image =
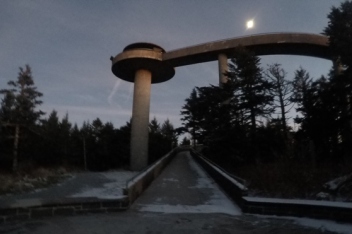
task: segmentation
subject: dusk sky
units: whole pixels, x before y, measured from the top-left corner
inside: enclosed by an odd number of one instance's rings
[[[290,32],[321,33],[328,23],[327,15],[333,6],[340,6],[341,0],[219,0],[215,1],[207,0],[142,0],[138,1],[130,0],[99,1],[85,0],[0,0],[0,89],[7,88],[7,81],[17,79],[19,68],[28,64],[32,69],[35,84],[43,95],[43,103],[39,108],[48,114],[55,108],[61,119],[67,112],[71,122],[81,125],[83,121],[92,121],[98,117],[104,122],[112,122],[116,128],[125,124],[131,118],[133,84],[119,79],[112,74],[110,57],[118,54],[129,44],[137,42],[150,42],[161,46],[167,51],[207,42],[253,34],[276,32]],[[206,86],[210,84],[218,85],[218,74],[217,61],[177,68],[174,78],[164,83],[152,85],[150,120],[155,116],[161,122],[168,118],[177,127],[181,126],[180,111],[191,91],[196,86]],[[326,75],[333,64],[327,60],[298,56],[262,56],[261,67],[266,68],[267,64],[280,63],[288,73],[287,78],[292,79],[295,70],[302,66],[315,78]],[[254,19],[254,28],[246,30],[246,21]]]

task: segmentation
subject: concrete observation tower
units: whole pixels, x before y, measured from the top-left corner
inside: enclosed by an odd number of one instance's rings
[[[118,77],[124,80],[135,83],[134,88],[134,95],[132,115],[131,156],[131,170],[140,170],[147,166],[148,158],[148,127],[149,121],[150,89],[152,83],[158,83],[166,81],[170,79],[174,76],[175,72],[174,68],[194,64],[214,61],[218,60],[219,76],[219,87],[228,81],[224,73],[228,70],[227,60],[235,55],[235,47],[242,46],[258,56],[267,55],[297,55],[315,57],[324,59],[333,60],[335,66],[339,66],[339,62],[334,60],[329,49],[329,38],[322,35],[303,33],[271,33],[269,34],[263,34],[232,38],[196,45],[165,52],[165,50],[159,46],[149,43],[135,43],[126,47],[123,52],[112,58],[112,72]]]
[[[130,160],[131,170],[138,171],[147,166],[148,162],[148,145],[150,97],[151,84],[160,83],[169,80],[174,76],[175,72],[174,68],[167,63],[162,61],[162,57],[165,50],[157,45],[149,43],[134,43],[124,48],[123,52],[114,57],[111,57],[112,63],[112,71],[114,75],[122,79],[130,82],[134,82],[134,90],[132,116],[131,149],[131,158]]]

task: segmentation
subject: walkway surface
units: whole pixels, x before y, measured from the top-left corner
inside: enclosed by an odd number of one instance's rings
[[[204,171],[194,160],[188,152],[183,152],[178,155],[168,167],[166,171],[165,169],[161,174],[133,205],[131,210],[168,213],[223,213],[233,215],[240,215],[242,210],[230,200],[227,197],[218,186]]]
[[[208,234],[212,233],[221,234],[237,233],[241,234],[254,233],[283,233],[287,234],[300,233],[351,233],[352,228],[332,222],[303,219],[283,218],[247,215],[242,214],[237,206],[231,201],[226,196],[215,183],[198,165],[190,156],[189,153],[184,152],[177,155],[161,174],[132,206],[130,210],[124,212],[104,214],[94,214],[58,217],[51,217],[4,225],[0,226],[0,234],[30,233],[43,234],[65,234],[76,233],[80,234],[93,233],[97,234],[104,233],[129,233],[166,234],[187,233],[194,234],[203,233]]]

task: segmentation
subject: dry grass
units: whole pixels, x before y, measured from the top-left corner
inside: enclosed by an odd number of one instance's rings
[[[316,199],[316,195],[323,190],[323,184],[338,177],[351,173],[352,168],[345,165],[334,166],[327,164],[323,165],[319,165],[316,169],[312,169],[309,165],[294,163],[277,163],[275,164],[264,164],[253,166],[245,166],[237,169],[234,174],[248,181],[248,185],[251,195],[257,196],[268,197],[293,198],[308,199]],[[351,190],[344,190],[344,194],[338,194],[346,198],[351,197]]]
[[[53,184],[55,184],[64,179],[70,176],[69,172],[63,167],[57,168],[53,168],[47,169],[49,168],[38,167],[40,168],[34,168],[23,170],[18,173],[14,174],[6,173],[0,173],[0,195],[7,194],[15,194],[32,191],[36,189],[41,188],[47,187]]]

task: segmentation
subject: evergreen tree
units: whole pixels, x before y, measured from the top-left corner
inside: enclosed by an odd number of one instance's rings
[[[245,146],[246,158],[249,160],[253,160],[257,161],[264,156],[259,147],[252,147],[259,145],[260,141],[257,135],[257,125],[260,118],[268,118],[275,109],[272,104],[273,102],[273,97],[270,93],[273,85],[263,77],[262,70],[260,66],[260,58],[256,56],[242,47],[237,47],[234,56],[229,64],[229,71],[227,75],[229,79],[228,83],[234,93],[231,99],[231,103],[237,124],[235,125],[239,133],[249,136],[249,143],[241,143]],[[247,133],[246,126],[250,127],[249,135]]]
[[[47,120],[44,120],[41,127],[45,138],[42,143],[43,153],[41,154],[43,154],[39,159],[42,163],[44,160],[46,164],[50,164],[49,161],[52,163],[57,163],[60,159],[61,161],[62,152],[61,135],[60,123],[57,111],[53,110],[50,114]]]
[[[328,21],[328,26],[324,29],[323,33],[329,37],[329,44],[332,52],[337,62],[341,62],[351,73],[352,65],[352,19],[352,1],[345,1],[338,7],[332,7],[331,11],[328,15],[329,23]]]
[[[160,134],[161,132],[160,125],[155,117],[150,121],[149,126],[149,132],[152,134]]]
[[[53,136],[57,134],[59,127],[59,119],[58,114],[56,110],[53,110],[49,115],[48,119],[43,121],[43,126],[45,126],[46,127],[48,132],[53,133],[49,135],[53,135]]]
[[[90,163],[90,169],[92,170],[96,170],[100,171],[102,170],[106,170],[109,168],[109,164],[108,159],[109,158],[108,151],[106,145],[105,139],[103,135],[104,124],[102,122],[99,118],[97,118],[92,122],[91,127],[91,136],[90,134],[91,139],[90,144],[92,144],[92,146],[90,146],[90,150],[88,159]]]
[[[183,146],[187,146],[191,144],[190,140],[186,137],[185,136],[181,142],[182,147]]]
[[[324,106],[326,111],[325,116],[329,116],[330,122],[328,128],[334,128],[335,130],[331,129],[330,132],[335,132],[333,138],[334,138],[333,142],[340,142],[339,146],[334,146],[334,152],[338,147],[342,148],[340,155],[347,159],[352,157],[352,74],[345,73],[340,75],[332,74],[326,85],[327,86],[324,93]]]
[[[194,88],[189,98],[185,100],[186,104],[182,108],[181,112],[183,125],[192,136],[199,143],[205,144],[209,155],[223,155],[223,157],[219,157],[211,158],[215,161],[233,163],[245,160],[258,159],[261,157],[259,148],[253,146],[258,144],[256,135],[257,121],[260,117],[267,117],[272,113],[273,109],[271,106],[273,99],[269,92],[273,85],[262,76],[262,71],[259,64],[260,59],[241,48],[238,48],[232,61],[229,65],[230,71],[226,74],[229,78],[227,83],[220,88],[215,86],[201,87]]]
[[[4,90],[0,90],[0,93],[3,93],[4,95],[5,96],[1,99],[0,114],[0,120],[2,124],[2,126],[5,126],[5,123],[9,123],[14,117],[13,118],[14,113],[15,99],[15,94],[12,92],[5,92]]]
[[[31,69],[27,64],[24,70],[22,67],[21,68],[16,81],[9,81],[8,84],[11,87],[8,89],[4,89],[0,90],[0,94],[4,95],[2,102],[1,120],[6,123],[26,125],[28,126],[36,124],[40,119],[40,117],[45,113],[36,109],[43,102],[38,98],[42,97],[42,93],[38,91],[34,84]]]
[[[71,131],[72,125],[69,121],[68,114],[67,112],[66,114],[63,118],[60,123],[60,135],[59,135],[62,147],[63,155],[62,154],[62,159],[67,162],[69,157],[69,144],[71,136]]]
[[[79,167],[84,169],[88,169],[85,166],[86,153],[85,150],[86,150],[85,141],[83,137],[83,135],[77,125],[75,123],[71,131],[71,136],[69,144],[70,151],[69,164],[73,166]]]
[[[0,94],[4,95],[4,96],[1,102],[0,120],[3,127],[5,125],[14,127],[13,160],[12,167],[13,171],[17,171],[18,167],[19,147],[19,141],[24,136],[21,130],[21,126],[29,128],[35,126],[39,121],[44,112],[36,109],[42,102],[39,98],[43,95],[37,89],[34,84],[31,69],[27,64],[25,68],[20,67],[18,76],[16,81],[9,81],[8,84],[11,88],[0,90]],[[32,150],[30,144],[21,144],[28,147],[28,151]]]
[[[317,154],[319,150],[323,144],[321,143],[322,137],[321,130],[324,129],[324,124],[326,123],[322,118],[324,115],[324,109],[321,98],[321,94],[323,82],[323,79],[315,82],[314,83],[308,72],[305,69],[301,68],[295,72],[295,77],[292,83],[293,87],[293,91],[291,99],[296,105],[296,111],[300,113],[301,116],[295,118],[294,121],[300,125],[299,131],[296,135],[296,141],[298,142],[307,149],[305,152],[300,152],[302,158],[306,157],[311,160],[312,166],[315,167],[318,160]]]
[[[112,123],[110,122],[106,122],[108,123],[105,123],[101,131],[101,138],[102,150],[104,155],[106,159],[106,163],[105,167],[109,169],[111,169],[121,167],[121,161],[116,153],[117,153],[118,148],[116,146],[117,140],[117,132]]]
[[[0,112],[0,157],[1,163],[0,163],[3,169],[8,169],[11,165],[10,160],[10,156],[13,152],[14,140],[10,138],[14,136],[14,125],[8,123],[11,118],[12,120],[14,102],[15,100],[14,95],[11,94],[13,93],[8,93],[1,99]]]
[[[161,133],[166,140],[170,147],[170,150],[175,147],[177,146],[177,137],[176,132],[173,125],[172,124],[169,120],[168,118],[162,125],[161,128]]]
[[[196,88],[194,88],[191,93],[189,98],[186,99],[186,104],[182,107],[181,114],[183,116],[181,119],[184,131],[190,133],[192,137],[193,141],[193,145],[195,145],[201,134],[200,133],[200,121],[202,120],[201,109],[198,104],[199,100],[198,94]],[[197,142],[200,143],[202,142]]]
[[[343,130],[340,126],[340,117],[339,105],[336,97],[340,95],[334,88],[331,81],[322,76],[321,78],[313,82],[312,85],[311,92],[313,92],[314,104],[312,109],[311,118],[312,122],[310,128],[313,136],[311,136],[315,143],[317,156],[320,161],[329,159],[330,163],[333,160],[340,160],[342,155],[339,151],[339,139]]]
[[[271,106],[273,99],[269,92],[272,88],[271,83],[264,79],[260,65],[260,58],[247,51],[242,47],[238,47],[234,57],[229,65],[229,71],[227,75],[233,87],[235,102],[238,107],[241,111],[245,122],[249,122],[251,126],[251,133],[254,137],[258,118],[259,117],[268,117],[274,110]]]
[[[352,157],[352,1],[345,1],[338,7],[332,7],[331,11],[328,15],[329,20],[328,25],[323,31],[329,38],[329,45],[335,61],[334,73],[332,75],[330,79],[332,87],[336,92],[334,97],[336,98],[336,108],[339,109],[340,113],[338,120],[341,131],[342,144],[345,157]]]
[[[295,103],[296,103],[297,106],[296,111],[301,113],[303,117],[299,117],[294,120],[298,123],[302,123],[303,119],[306,119],[308,123],[309,122],[310,112],[313,106],[313,102],[310,90],[311,90],[312,84],[312,79],[307,71],[301,67],[300,69],[295,72],[295,76],[293,81],[292,84],[293,88],[293,92],[291,97],[291,101]]]
[[[164,138],[161,132],[161,130],[160,125],[155,117],[150,121],[149,126],[149,134],[148,153],[148,160],[149,164],[152,163],[157,160],[161,157],[166,153],[164,149],[165,147],[169,148],[169,146],[165,145]]]
[[[199,121],[200,132],[201,134],[200,138],[204,144],[211,146],[212,145],[217,145],[222,142],[227,138],[229,130],[232,128],[233,121],[233,108],[232,103],[228,102],[231,98],[232,94],[226,91],[226,84],[221,88],[216,86],[212,86],[196,88],[198,93],[199,98],[198,103],[198,112],[201,117],[201,121]]]
[[[116,139],[118,151],[116,155],[118,158],[121,166],[129,165],[130,157],[130,149],[131,129],[131,120],[127,122],[126,123],[125,125],[120,127],[120,128],[117,132]]]
[[[94,163],[96,163],[92,160],[94,159],[94,154],[95,144],[96,140],[93,131],[93,129],[89,121],[84,121],[80,130],[81,136],[82,138],[83,148],[84,168],[86,169],[90,169],[94,167]]]

